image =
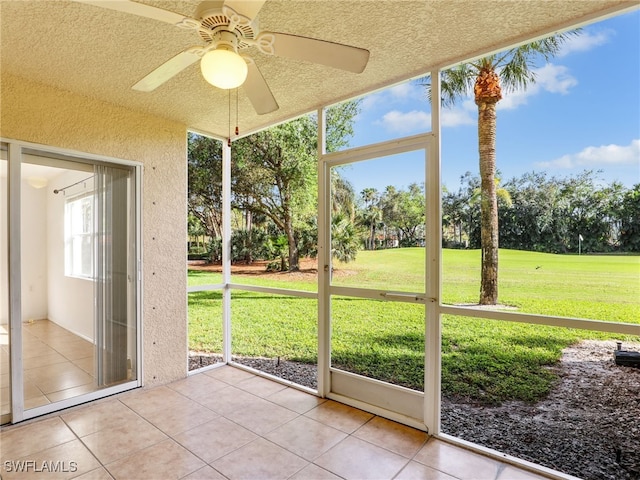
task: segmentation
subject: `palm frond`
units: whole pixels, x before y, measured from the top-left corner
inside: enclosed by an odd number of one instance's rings
[[[478,69],[473,64],[463,64],[445,71],[441,72],[441,100],[444,107],[452,106],[458,98],[468,96],[472,90],[475,79],[478,73]]]
[[[503,88],[507,91],[527,88],[530,84],[535,83],[536,78],[534,69],[536,60],[541,56],[546,62],[558,54],[565,43],[572,37],[580,34],[581,30],[578,29],[548,37],[525,44],[507,51],[495,65],[496,69],[499,70]]]

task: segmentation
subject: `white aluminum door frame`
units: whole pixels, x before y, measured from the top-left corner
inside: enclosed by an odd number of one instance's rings
[[[142,163],[134,162],[15,140],[0,138],[1,142],[7,145],[8,153],[7,197],[8,239],[9,321],[9,344],[10,348],[9,363],[10,367],[11,423],[15,423],[134,388],[142,385],[142,343],[142,175]],[[135,174],[135,194],[133,199],[136,203],[135,211],[137,216],[135,229],[137,278],[135,285],[136,309],[136,379],[111,387],[31,409],[24,410],[24,375],[22,351],[22,300],[21,277],[21,162],[23,149],[31,149],[40,151],[44,154],[59,155],[75,159],[79,162],[102,162],[133,167]]]
[[[319,228],[318,243],[319,346],[318,367],[319,394],[416,427],[430,431],[438,425],[431,425],[435,408],[439,409],[439,357],[436,368],[433,364],[435,357],[427,352],[439,351],[439,318],[431,304],[437,306],[439,300],[440,256],[439,244],[440,200],[439,149],[433,145],[439,141],[432,132],[327,154],[319,146],[318,224]],[[331,295],[352,295],[379,299],[383,291],[331,286],[330,281],[331,256],[330,239],[330,168],[337,166],[420,150],[425,152],[425,199],[427,203],[436,202],[434,207],[426,207],[426,232],[439,232],[427,235],[425,281],[426,293],[415,295],[399,294],[385,296],[385,301],[407,302],[425,305],[425,374],[427,394],[331,368]],[[319,145],[324,144],[324,114],[319,111]],[[427,372],[428,368],[435,372]],[[432,390],[435,385],[437,391]]]

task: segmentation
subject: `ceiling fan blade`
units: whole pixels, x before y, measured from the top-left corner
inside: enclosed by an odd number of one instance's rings
[[[176,25],[182,23],[185,19],[189,20],[189,18],[179,14],[148,5],[126,0],[72,0],[79,3],[94,5],[99,7],[136,15]]]
[[[150,92],[197,61],[201,59],[201,55],[197,53],[203,50],[199,47],[191,47],[175,56],[154,70],[134,85],[132,89],[144,92]]]
[[[246,94],[253,106],[257,114],[261,115],[273,112],[279,108],[279,107],[269,87],[257,66],[253,60],[249,58],[243,57],[247,61],[248,71],[247,77],[242,86]]]
[[[266,0],[225,0],[224,5],[229,7],[239,14],[251,20],[255,18],[260,10],[264,4]]]
[[[368,50],[356,47],[311,38],[288,34],[269,32],[262,32],[258,38],[258,42],[273,35],[273,54],[279,56],[301,60],[324,65],[356,73],[361,73],[367,65],[370,53]]]

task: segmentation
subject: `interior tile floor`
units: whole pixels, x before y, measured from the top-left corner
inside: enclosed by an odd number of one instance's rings
[[[430,437],[423,432],[330,400],[325,400],[231,366],[222,366],[161,387],[137,389],[16,425],[5,427],[0,431],[0,471],[2,478],[163,479],[408,479],[451,480],[455,479],[532,480],[543,477]],[[29,472],[17,471],[19,463],[32,466]]]
[[[98,389],[94,371],[95,354],[93,344],[63,328],[51,321],[44,319],[25,322],[22,329],[23,343],[24,393],[25,409],[30,409],[96,390]],[[2,415],[9,412],[9,354],[7,345],[1,345],[0,350],[0,407]],[[3,338],[7,337],[6,325],[0,325],[0,332]]]

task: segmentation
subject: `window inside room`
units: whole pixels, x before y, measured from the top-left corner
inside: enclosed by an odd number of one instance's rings
[[[93,273],[92,268],[93,233],[93,200],[91,195],[83,195],[78,197],[68,199],[65,203],[65,275],[74,277],[91,278]]]

